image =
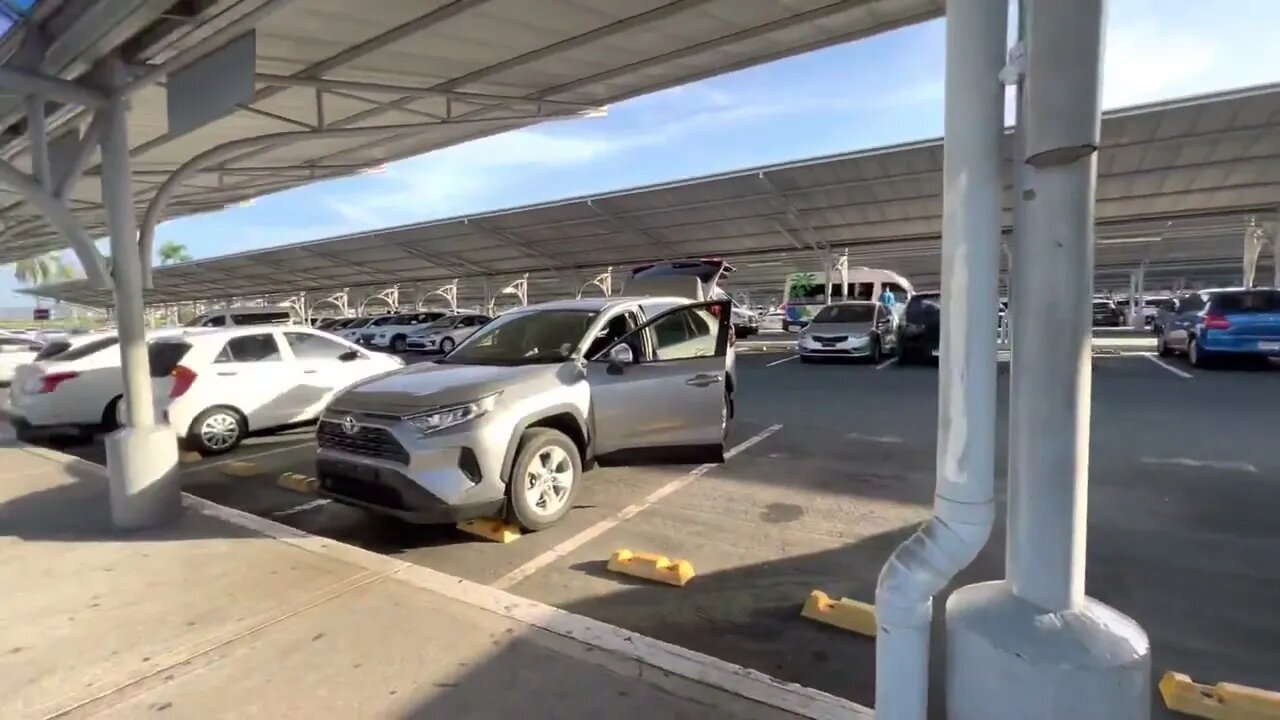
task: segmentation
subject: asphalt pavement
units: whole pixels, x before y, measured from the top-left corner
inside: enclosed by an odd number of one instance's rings
[[[212,501],[570,610],[870,705],[874,694],[874,641],[800,619],[799,610],[811,589],[871,601],[880,567],[890,552],[928,516],[934,481],[937,391],[935,368],[864,364],[802,365],[786,349],[749,349],[741,353],[738,414],[729,442],[740,449],[723,466],[599,469],[588,474],[576,508],[560,526],[504,545],[478,540],[449,527],[413,527],[276,486],[282,472],[312,472],[310,427],[254,438],[231,457],[205,459],[183,467],[183,489]],[[1135,617],[1152,637],[1155,671],[1176,670],[1206,682],[1226,681],[1280,689],[1280,568],[1273,559],[1280,555],[1280,454],[1274,450],[1280,371],[1264,368],[1192,369],[1183,362],[1134,354],[1094,357],[1088,593]],[[657,552],[692,562],[698,574],[685,588],[656,586],[605,571],[607,556],[619,548]],[[997,474],[1001,519],[990,542],[957,585],[1003,576],[1003,511],[1007,418],[1002,410]],[[228,476],[226,463],[249,459],[259,470],[248,477]],[[100,444],[66,449],[101,463]],[[1007,400],[1007,374],[1001,372],[1000,399]],[[1169,717],[1153,696],[1154,717]],[[940,634],[933,657],[943,656]]]

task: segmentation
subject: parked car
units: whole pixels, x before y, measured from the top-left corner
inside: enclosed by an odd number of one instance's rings
[[[1180,296],[1157,335],[1157,353],[1162,356],[1185,354],[1193,366],[1202,367],[1224,357],[1280,357],[1280,289],[1250,289],[1208,290]]]
[[[0,336],[0,384],[8,384],[13,380],[16,369],[21,365],[33,362],[37,354],[43,347],[43,343],[24,337],[5,334]]]
[[[202,314],[185,323],[185,327],[219,327],[293,323],[298,321],[296,314],[291,308],[278,306],[242,306],[220,309]]]
[[[370,324],[360,332],[360,344],[390,350],[398,353],[405,352],[408,335],[415,330],[447,315],[447,313],[438,311],[427,311],[423,312],[407,313],[381,317]]]
[[[897,351],[896,318],[892,309],[882,303],[867,301],[853,301],[829,304],[822,308],[799,333],[796,346],[802,362],[832,357],[864,357],[878,363],[884,355],[894,355]]]
[[[1173,310],[1176,304],[1175,299],[1170,297],[1149,297],[1144,299],[1142,311],[1143,313],[1144,325],[1155,327],[1162,313]]]
[[[760,322],[759,317],[755,312],[734,304],[731,306],[732,322],[733,328],[737,338],[747,338],[760,332]]]
[[[69,435],[86,438],[98,432],[109,432],[117,427],[117,407],[123,393],[123,380],[117,335],[98,333],[70,340],[65,346],[51,344],[40,351],[31,363],[17,367],[9,391],[11,421],[20,438]],[[150,339],[185,332],[180,327],[149,332]]]
[[[785,318],[785,314],[779,310],[774,310],[764,314],[760,322],[760,332],[782,332]]]
[[[1106,299],[1094,299],[1092,303],[1092,325],[1096,327],[1120,327],[1125,323],[1122,311],[1117,307],[1114,301]]]
[[[235,448],[250,432],[315,420],[336,393],[351,384],[405,367],[403,361],[391,355],[369,352],[346,341],[305,326],[275,328],[242,328],[187,334],[159,339],[151,344],[151,367],[158,412],[174,429],[185,446],[204,454],[224,453]]]
[[[405,344],[409,351],[447,354],[477,330],[492,320],[489,316],[477,314],[463,314],[441,318],[410,333]]]
[[[375,321],[381,318],[390,317],[386,315],[354,318],[350,323],[333,332],[339,337],[349,342],[358,343],[361,333],[371,324]]]
[[[913,295],[905,306],[902,322],[898,329],[898,365],[915,363],[938,358],[940,344],[941,310],[941,292],[926,292]]]
[[[319,493],[336,501],[419,523],[449,522],[504,514],[526,530],[542,530],[560,521],[573,505],[583,471],[591,465],[722,461],[735,390],[729,304],[723,301],[690,302],[680,297],[614,298],[553,302],[513,310],[488,323],[440,361],[411,366],[401,371],[355,384],[339,394],[325,412],[317,429]]]

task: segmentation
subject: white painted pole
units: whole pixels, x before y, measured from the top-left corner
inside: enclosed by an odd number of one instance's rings
[[[1028,60],[1025,99],[1027,184],[1016,260],[1020,275],[1015,285],[1018,331],[1014,337],[1010,424],[1020,430],[1011,435],[1007,581],[981,583],[956,590],[948,600],[948,719],[953,720],[1143,720],[1150,715],[1150,646],[1145,634],[1130,618],[1086,596],[1084,583],[1091,369],[1091,310],[1096,156],[1100,127],[1100,75],[1104,0],[1029,0],[1026,23]]]
[[[106,440],[112,522],[121,530],[141,529],[162,523],[180,513],[181,499],[176,476],[177,455],[176,438],[167,427],[156,427],[147,344],[141,261],[139,253],[127,131],[127,101],[118,91],[128,80],[127,68],[117,57],[105,60],[102,74],[112,94],[102,111],[107,115],[101,142],[101,184],[111,248],[116,320],[124,385],[123,399],[127,410],[126,425]]]
[[[928,670],[933,596],[975,557],[987,540],[994,520],[993,486],[996,406],[996,349],[992,334],[992,314],[998,301],[999,259],[1002,218],[1001,144],[1004,88],[998,76],[1005,63],[1007,0],[952,0],[947,4],[943,191],[941,359],[934,518],[897,549],[880,574],[876,597],[878,625],[877,650],[876,713],[878,720],[925,720],[928,704]]]

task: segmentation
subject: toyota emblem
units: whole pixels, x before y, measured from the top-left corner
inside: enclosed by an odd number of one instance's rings
[[[359,428],[358,424],[354,418],[350,416],[348,416],[343,419],[341,424],[343,431],[347,434],[355,434]]]

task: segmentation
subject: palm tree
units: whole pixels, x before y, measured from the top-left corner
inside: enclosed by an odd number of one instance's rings
[[[181,262],[189,261],[193,259],[185,245],[174,241],[166,241],[159,246],[158,251],[158,255],[162,265],[166,265]]]
[[[14,265],[14,275],[19,283],[29,286],[40,286],[54,281],[69,280],[74,276],[71,268],[66,262],[61,252],[53,251],[18,261]]]

